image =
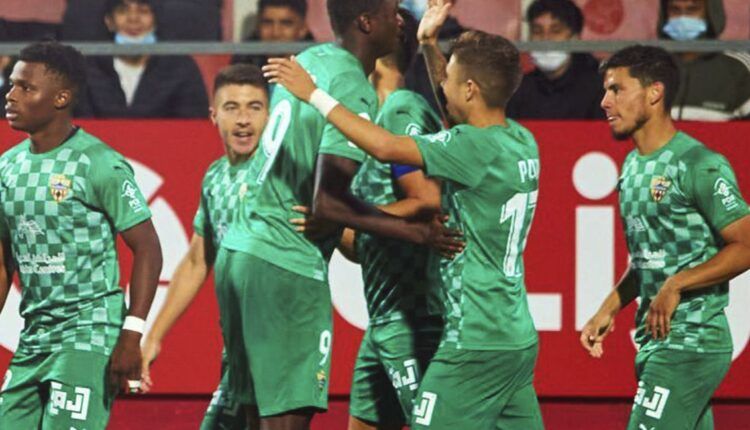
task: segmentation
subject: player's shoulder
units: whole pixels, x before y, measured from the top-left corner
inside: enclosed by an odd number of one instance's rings
[[[679,162],[685,166],[689,171],[691,167],[710,166],[719,163],[726,163],[725,157],[719,153],[707,147],[703,143],[691,136],[683,132],[679,132],[675,137],[678,141],[680,154],[679,155]]]
[[[227,170],[228,166],[228,159],[226,155],[225,155],[211,162],[204,175],[203,182],[204,186],[209,184],[214,181],[217,177],[221,175]]]
[[[11,147],[0,155],[0,164],[4,164],[10,162],[16,158],[20,154],[27,151],[30,145],[30,140],[27,138],[21,142]]]
[[[70,146],[71,150],[77,152],[80,157],[80,161],[88,162],[94,166],[105,166],[125,162],[125,157],[120,153],[97,137],[80,128],[71,139]]]

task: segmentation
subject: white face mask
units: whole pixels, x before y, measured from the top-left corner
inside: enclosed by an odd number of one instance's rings
[[[532,61],[536,67],[543,72],[548,73],[556,71],[562,67],[570,57],[570,53],[561,51],[532,51],[530,54]]]
[[[400,6],[405,8],[412,12],[412,13],[418,21],[422,18],[428,7],[428,0],[401,0]]]
[[[0,71],[0,88],[4,87],[5,83],[5,79],[3,75],[2,76],[2,71]]]

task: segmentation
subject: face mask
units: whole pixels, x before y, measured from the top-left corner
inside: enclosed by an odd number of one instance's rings
[[[115,39],[114,40],[116,44],[128,45],[129,44],[153,44],[157,41],[154,30],[139,36],[134,37],[117,32],[115,35]]]
[[[414,15],[417,20],[421,19],[426,11],[428,6],[427,0],[402,0],[400,5],[410,11]]]
[[[685,16],[678,17],[669,19],[665,26],[664,25],[663,30],[672,40],[681,41],[694,40],[707,31],[707,25],[705,20],[697,18]]]
[[[562,51],[534,51],[530,53],[532,61],[535,65],[538,68],[543,72],[547,73],[556,71],[570,58],[570,54]]]
[[[0,75],[0,88],[4,87],[5,84],[5,80],[4,75],[3,77],[1,73]]]

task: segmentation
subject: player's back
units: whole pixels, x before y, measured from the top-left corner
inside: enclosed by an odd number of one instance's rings
[[[508,120],[508,127],[496,126],[481,128],[463,125],[439,134],[418,138],[428,174],[446,179],[443,186],[443,207],[449,215],[449,226],[462,231],[467,245],[465,251],[452,260],[442,259],[440,265],[441,280],[446,296],[446,322],[445,341],[466,349],[514,349],[527,347],[537,341],[536,334],[528,308],[524,280],[523,252],[535,209],[538,194],[539,160],[537,144],[530,132],[515,122]]]
[[[318,156],[324,154],[348,158],[361,163],[364,159],[364,153],[349,142],[312,107],[298,100],[281,85],[273,92],[270,117],[260,143],[260,147],[252,162],[251,172],[248,176],[249,188],[248,197],[241,207],[238,221],[232,225],[222,244],[226,248],[251,254],[300,275],[320,280],[327,280],[327,263],[338,239],[338,233],[316,242],[311,242],[295,230],[288,220],[300,216],[290,209],[296,205],[313,206],[314,177]],[[322,44],[308,49],[297,57],[297,61],[312,75],[318,86],[353,111],[368,118],[373,118],[377,111],[377,96],[369,83],[359,60],[346,50],[334,44]]]

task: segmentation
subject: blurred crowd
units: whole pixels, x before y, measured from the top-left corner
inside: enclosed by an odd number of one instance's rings
[[[0,41],[25,41],[47,39],[74,41],[113,41],[117,44],[149,44],[162,41],[201,40],[222,40],[222,0],[68,0],[61,24],[10,21],[0,18]],[[79,117],[112,118],[205,118],[208,114],[208,92],[200,69],[191,56],[93,56],[88,58],[88,87],[84,98],[76,110]],[[604,114],[599,106],[603,93],[599,71],[600,56],[562,51],[528,52],[529,68],[507,109],[508,116],[517,119],[602,119]],[[681,53],[676,55],[682,77],[672,117],[681,120],[724,121],[750,118],[750,54],[742,52],[718,52],[714,53]],[[726,14],[722,0],[660,0],[656,32],[660,39],[681,41],[718,39],[726,27]],[[308,0],[259,0],[252,24],[244,40],[267,42],[314,41],[308,25]],[[525,12],[529,41],[563,41],[580,39],[586,24],[583,11],[572,0],[537,0],[530,3]],[[417,58],[406,77],[406,85],[435,103],[422,59]],[[9,75],[13,65],[12,57],[0,57],[0,96],[7,91]],[[466,29],[458,20],[452,18],[440,34],[443,39],[452,39]],[[426,9],[427,0],[404,0],[401,4],[419,19]],[[228,61],[264,65],[268,57],[236,55]]]

